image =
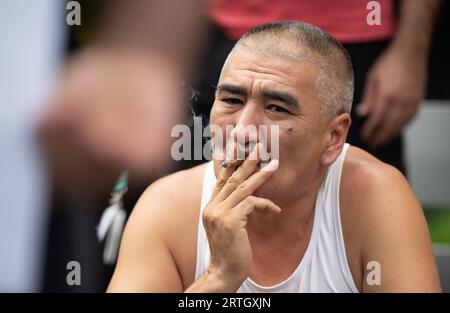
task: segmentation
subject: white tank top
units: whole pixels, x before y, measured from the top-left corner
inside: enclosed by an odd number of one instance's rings
[[[254,282],[251,278],[247,278],[236,292],[358,292],[349,268],[346,255],[340,217],[339,200],[339,189],[342,167],[349,144],[346,143],[340,155],[327,171],[316,198],[313,227],[308,246],[302,259],[289,278],[282,282],[272,286],[262,286]],[[212,160],[207,166],[204,175],[197,242],[196,275],[196,280],[203,274],[210,262],[210,253],[209,246],[201,217],[203,210],[209,201],[216,183]]]

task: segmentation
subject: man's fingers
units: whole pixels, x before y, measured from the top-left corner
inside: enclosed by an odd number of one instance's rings
[[[391,142],[395,137],[399,135],[404,125],[402,118],[401,113],[396,110],[392,110],[383,120],[380,125],[380,126],[374,134],[371,143],[372,147],[375,149],[385,145]]]
[[[274,159],[273,158],[267,166],[252,175],[247,179],[241,182],[235,189],[228,197],[224,202],[226,202],[226,206],[231,208],[235,206],[240,202],[247,197],[251,195],[271,177],[278,167],[278,160]]]
[[[260,159],[260,151],[264,149],[260,143],[257,143],[245,161],[233,172],[219,192],[216,198],[217,201],[222,201],[226,199],[241,183],[249,177],[257,170]]]
[[[380,92],[380,88],[376,73],[369,73],[366,80],[363,93],[362,102],[357,106],[356,111],[357,114],[362,117],[367,117],[361,130],[361,138],[366,141],[370,141],[371,137],[376,130],[379,126],[385,110],[385,100],[383,96]]]
[[[217,195],[222,189],[225,185],[229,178],[236,170],[243,161],[244,160],[239,160],[228,157],[235,154],[228,151],[235,149],[235,144],[231,143],[228,149],[226,154],[220,153],[219,159],[222,159],[228,163],[228,166],[222,166],[216,181],[216,185],[214,189],[211,197],[211,201],[215,199]]]
[[[370,112],[375,101],[375,97],[377,88],[378,88],[377,84],[377,80],[373,78],[369,75],[366,84],[365,84],[361,103],[358,104],[356,108],[356,112],[359,116],[363,117],[368,115]]]
[[[233,164],[232,166],[226,168],[222,167],[218,176],[217,179],[216,185],[214,189],[211,197],[211,201],[215,199],[227,182],[229,178],[236,170],[237,164]]]
[[[388,103],[390,100],[382,98],[376,102],[363,126],[361,132],[361,136],[366,142],[370,142],[373,138],[374,134],[380,126],[383,120],[386,116]]]

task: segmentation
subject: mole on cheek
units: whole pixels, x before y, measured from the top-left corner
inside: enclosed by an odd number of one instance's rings
[[[293,131],[293,126],[289,126],[285,128],[285,131],[289,134],[291,134]]]

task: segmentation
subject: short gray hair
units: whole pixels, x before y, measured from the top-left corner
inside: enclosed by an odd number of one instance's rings
[[[322,103],[321,108],[322,116],[325,120],[344,112],[350,113],[352,105],[354,88],[354,77],[352,64],[349,55],[343,46],[331,35],[319,28],[306,23],[294,21],[278,21],[257,26],[242,36],[234,47],[246,46],[249,41],[256,39],[258,43],[268,39],[279,40],[285,39],[307,50],[314,58],[313,62],[318,66],[319,72],[319,76],[316,82],[316,86]],[[279,51],[281,52],[286,55],[286,51]]]

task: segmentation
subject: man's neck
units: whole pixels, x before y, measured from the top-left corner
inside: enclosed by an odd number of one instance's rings
[[[309,236],[309,232],[312,228],[312,224],[314,220],[315,206],[317,194],[320,188],[321,183],[325,175],[320,175],[316,182],[305,192],[299,192],[298,197],[280,206],[282,210],[279,214],[275,214],[255,211],[249,216],[246,229],[253,238],[258,238],[262,240],[279,241],[287,241],[290,239],[295,239],[305,235]]]

